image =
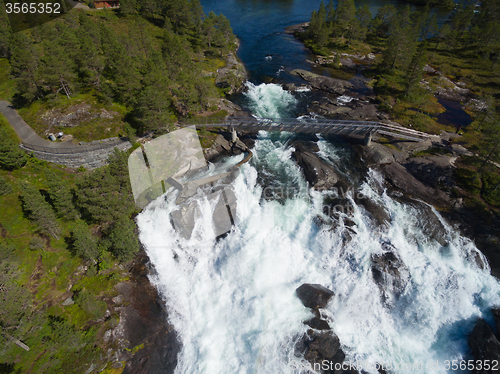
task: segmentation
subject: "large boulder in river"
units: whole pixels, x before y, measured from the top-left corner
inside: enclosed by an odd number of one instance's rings
[[[296,160],[298,165],[302,168],[306,180],[317,190],[328,190],[334,187],[338,183],[339,179],[334,167],[325,162],[310,149],[300,143],[294,144],[295,150],[291,156]]]
[[[480,361],[484,363],[489,360],[491,366],[493,360],[500,362],[500,343],[487,323],[483,319],[479,319],[476,324],[470,336],[469,337],[468,344],[472,351],[473,356],[476,361]],[[475,370],[474,373],[482,374],[483,373],[490,373],[494,371],[490,370]]]
[[[396,253],[396,249],[391,245],[385,242],[383,246],[386,251],[382,253],[374,254],[371,256],[372,264],[371,268],[374,281],[380,289],[382,300],[387,306],[394,306],[395,301],[401,296],[410,280],[410,273],[408,268]]]
[[[312,368],[317,372],[324,374],[357,373],[357,371],[343,371],[342,369],[338,370],[338,369],[345,360],[345,355],[342,349],[338,336],[332,332],[315,332],[310,330],[296,343],[296,353],[298,357],[302,356],[310,363]],[[337,365],[337,371],[335,368]]]
[[[296,289],[296,294],[305,306],[312,309],[325,308],[327,304],[330,299],[334,294],[332,291],[318,284],[306,284],[308,283],[302,285]]]
[[[328,332],[330,333],[321,333],[315,334],[313,340],[309,342],[308,347],[310,352],[314,351],[318,352],[321,357],[327,359],[332,359],[338,351],[340,347],[340,342],[338,337],[334,333]]]
[[[348,81],[344,80],[327,77],[316,74],[305,70],[299,69],[295,69],[290,72],[290,74],[300,77],[308,82],[313,88],[321,90],[326,92],[340,95],[344,93],[348,88],[354,88],[353,84]]]
[[[314,317],[310,319],[303,322],[304,324],[309,326],[314,329],[319,330],[331,330],[331,328],[327,321],[324,320],[318,317]]]

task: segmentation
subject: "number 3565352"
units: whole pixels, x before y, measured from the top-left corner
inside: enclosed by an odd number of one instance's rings
[[[25,3],[6,3],[6,12],[9,14],[13,13],[18,14],[22,13],[25,14],[29,13],[34,14],[52,14],[50,13],[60,14],[60,7],[61,7],[60,3],[29,3],[31,4]]]

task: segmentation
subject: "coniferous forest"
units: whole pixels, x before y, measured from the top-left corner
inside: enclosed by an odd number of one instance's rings
[[[388,114],[397,122],[426,132],[438,134],[443,130],[456,132],[454,128],[447,128],[437,122],[436,117],[444,111],[437,98],[439,90],[459,90],[466,87],[469,91],[469,98],[456,98],[473,122],[465,128],[456,130],[462,135],[458,141],[475,155],[463,157],[455,172],[455,177],[463,192],[455,192],[457,196],[462,196],[470,207],[490,220],[495,214],[490,208],[500,206],[500,174],[493,162],[500,162],[500,115],[500,3],[495,0],[485,0],[479,4],[474,1],[461,1],[453,5],[448,18],[439,26],[437,17],[430,5],[448,7],[448,2],[425,2],[426,6],[415,8],[408,6],[398,9],[389,4],[379,8],[376,14],[372,14],[367,6],[356,7],[354,0],[339,0],[338,4],[331,1],[326,4],[322,2],[318,10],[313,12],[306,31],[295,34],[316,54],[323,57],[329,67],[343,69],[340,63],[341,56],[365,56],[371,52],[373,58],[363,74],[371,79],[371,83],[377,96],[378,107]]]
[[[75,171],[37,159],[18,148],[19,140],[5,118],[0,115],[0,312],[0,372],[84,373],[92,362],[96,369],[112,370],[102,339],[104,332],[119,323],[119,313],[109,311],[109,305],[120,305],[110,300],[117,295],[116,284],[130,280],[128,270],[140,248],[134,218],[137,213],[131,191],[127,166],[128,153],[115,150],[105,167],[89,171],[82,168]],[[0,16],[0,99],[10,101],[29,123],[44,137],[43,129],[35,126],[43,113],[77,105],[89,105],[96,110],[114,109],[120,117],[116,135],[128,136],[133,143],[136,134],[169,131],[177,119],[214,109],[214,101],[224,97],[226,90],[215,86],[213,72],[224,65],[227,54],[236,51],[237,44],[228,20],[223,15],[205,14],[198,0],[134,1],[120,1],[120,10],[74,10],[55,20],[24,31],[12,33],[2,2]],[[90,122],[82,134],[93,140],[113,135],[102,132],[95,122]]]
[[[226,17],[212,13],[205,15],[199,1],[180,1],[144,2],[122,1],[119,12],[94,13],[73,11],[56,20],[23,32],[10,34],[6,14],[0,14],[0,57],[7,59],[10,65],[11,76],[15,81],[15,98],[17,107],[27,106],[38,100],[53,100],[62,95],[69,98],[81,93],[92,93],[103,104],[114,102],[126,106],[128,111],[127,122],[140,132],[147,130],[157,130],[159,126],[173,123],[178,116],[184,116],[209,108],[213,99],[221,96],[210,77],[198,79],[204,75],[202,61],[223,56],[236,48],[236,40]]]

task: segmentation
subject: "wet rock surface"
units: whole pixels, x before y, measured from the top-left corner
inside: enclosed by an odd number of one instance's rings
[[[392,307],[397,300],[403,293],[410,280],[410,273],[408,268],[401,259],[397,253],[397,250],[391,245],[387,243],[383,243],[383,246],[386,252],[379,254],[373,254],[371,258],[372,262],[371,267],[373,278],[380,291],[382,300],[388,307]]]
[[[303,322],[312,328],[297,341],[295,348],[295,353],[297,357],[302,357],[309,362],[313,370],[324,374],[347,373],[352,371],[345,371],[339,366],[345,361],[345,355],[341,348],[341,344],[339,338],[331,329],[327,321],[321,318],[321,313],[319,309],[325,308],[334,293],[330,290],[319,284],[308,284],[306,283],[297,288],[296,294],[303,304],[314,312],[316,316]],[[356,370],[351,373],[357,373]]]
[[[377,106],[372,99],[368,99],[363,95],[356,94],[356,92],[350,90],[342,93],[342,96],[336,96],[325,93],[325,96],[315,101],[311,102],[307,109],[310,114],[317,114],[328,117],[332,117],[336,119],[357,120],[361,120],[378,121],[387,119],[387,115],[378,111]],[[360,96],[363,98],[358,98]]]
[[[339,178],[335,168],[323,161],[320,157],[315,154],[314,148],[300,142],[294,143],[295,150],[292,155],[292,156],[303,170],[305,178],[313,188],[323,190],[330,189],[338,183]]]
[[[320,319],[322,318],[316,317],[311,318],[311,319],[304,321],[304,323],[314,329],[319,330],[330,330],[331,328],[327,321]]]
[[[117,351],[117,361],[127,361],[122,374],[145,374],[154,373],[169,374],[174,372],[177,362],[177,355],[180,350],[181,346],[173,327],[167,323],[168,317],[164,303],[157,290],[150,282],[148,278],[149,270],[147,264],[149,260],[145,253],[141,252],[136,259],[131,271],[131,281],[120,283],[117,287],[128,305],[118,308],[120,312],[120,322],[109,338],[119,341],[124,348]],[[144,345],[134,353],[130,352],[133,348]]]
[[[393,162],[385,165],[380,165],[377,169],[381,171],[387,180],[393,187],[409,196],[420,199],[434,205],[443,206],[449,206],[450,202],[450,198],[442,191],[433,189],[427,186],[408,172],[406,168],[398,163]]]
[[[313,88],[324,91],[329,93],[338,94],[343,94],[347,89],[355,87],[349,82],[344,80],[327,77],[316,74],[305,70],[299,69],[295,69],[290,72],[290,74],[300,77],[308,82]]]
[[[470,336],[469,337],[468,344],[471,349],[475,361],[478,360],[484,364],[488,359],[491,366],[494,359],[498,363],[500,363],[500,343],[490,327],[483,319],[479,319],[476,324]],[[496,372],[492,370],[478,369],[480,370],[473,370],[473,373],[481,374]]]
[[[332,291],[318,284],[308,284],[306,283],[297,288],[296,293],[297,297],[301,300],[304,305],[305,306],[314,310],[321,308],[325,308],[327,304],[330,299],[334,294]]]

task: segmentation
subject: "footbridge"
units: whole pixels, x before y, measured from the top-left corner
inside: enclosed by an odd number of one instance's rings
[[[268,118],[230,118],[217,119],[213,118],[190,120],[182,124],[188,126],[225,127],[231,130],[240,131],[256,132],[260,130],[271,131],[284,131],[298,133],[308,133],[328,135],[351,136],[363,136],[369,142],[373,134],[378,134],[412,141],[423,142],[429,138],[429,134],[397,125],[373,121],[338,120],[303,118],[298,119]]]

